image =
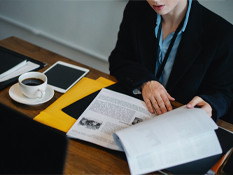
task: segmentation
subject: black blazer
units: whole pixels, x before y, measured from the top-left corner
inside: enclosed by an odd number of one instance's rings
[[[194,96],[198,95],[208,102],[213,107],[213,118],[216,119],[226,114],[233,98],[233,26],[228,22],[219,16],[210,11],[201,5],[195,0],[193,0],[188,23],[179,46],[175,60],[166,88],[169,93],[173,97],[179,102],[185,104],[189,102]],[[116,45],[109,58],[110,70],[110,74],[116,77],[131,93],[133,89],[140,87],[145,81],[156,80],[154,72],[155,68],[158,42],[155,36],[156,18],[156,14],[146,1],[129,1],[125,9]]]

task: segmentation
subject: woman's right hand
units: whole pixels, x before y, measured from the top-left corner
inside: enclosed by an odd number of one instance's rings
[[[150,113],[154,113],[155,112],[159,115],[168,111],[170,111],[172,110],[172,106],[170,102],[176,100],[172,97],[170,95],[166,90],[162,84],[161,84],[157,81],[150,81],[145,83],[144,83],[142,87],[142,96]]]

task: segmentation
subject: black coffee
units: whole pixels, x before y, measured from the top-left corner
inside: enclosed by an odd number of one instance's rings
[[[34,78],[30,78],[23,80],[22,83],[29,86],[36,86],[41,84],[45,82],[44,81],[40,79]]]

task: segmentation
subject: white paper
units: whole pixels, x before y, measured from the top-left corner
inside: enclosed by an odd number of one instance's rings
[[[4,76],[4,77],[0,79],[0,82],[2,82],[18,76],[22,74],[23,73],[28,72],[35,69],[39,67],[39,65],[34,63],[30,61],[26,61],[28,62],[23,66],[16,70],[10,74],[6,76]]]
[[[120,142],[126,154],[130,168],[131,174],[141,174],[156,171],[181,164],[218,154],[222,152],[218,139],[213,129],[217,129],[217,125],[213,121],[203,110],[194,108],[195,109],[188,109],[185,107],[181,107],[139,124],[117,132],[114,136],[116,141]]]
[[[130,155],[140,154],[144,151],[150,151],[154,150],[154,147],[162,145],[162,146],[170,144],[184,138],[189,138],[208,131],[212,131],[218,127],[212,119],[201,109],[194,108],[192,109],[188,109],[184,106],[179,108],[178,108],[171,111],[163,114],[144,122],[139,124],[117,132],[116,133],[123,143],[125,147],[130,148],[127,153]]]

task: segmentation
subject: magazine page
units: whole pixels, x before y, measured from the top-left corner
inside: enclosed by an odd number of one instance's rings
[[[117,143],[122,146],[126,154],[130,168],[131,174],[143,174],[167,168],[214,155],[219,154],[222,152],[219,142],[214,130],[218,128],[214,121],[201,109],[196,108],[192,109],[188,109],[184,106],[183,106],[144,122],[116,132],[113,137]]]
[[[101,146],[115,150],[120,150],[122,149],[115,144],[113,137],[113,133],[122,129],[156,116],[149,113],[143,101],[137,99],[124,94],[103,88],[96,97],[71,128],[67,133],[67,136],[73,138],[84,140]]]

